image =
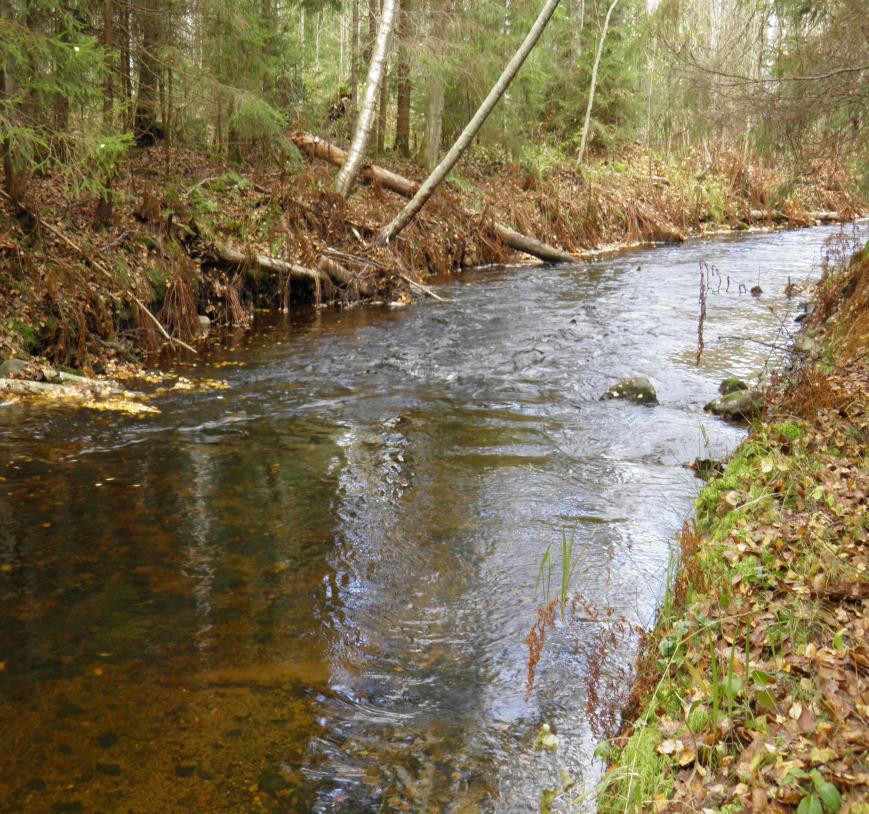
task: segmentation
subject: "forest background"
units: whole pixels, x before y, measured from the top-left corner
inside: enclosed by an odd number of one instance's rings
[[[803,223],[810,208],[856,215],[869,191],[869,44],[869,13],[861,0],[563,0],[537,45],[450,179],[450,201],[465,200],[458,224],[444,215],[425,246],[411,229],[392,261],[358,246],[393,216],[396,205],[365,192],[350,206],[333,200],[332,168],[313,170],[297,138],[306,131],[346,148],[358,120],[381,19],[394,6],[395,25],[386,47],[366,156],[421,180],[464,128],[541,10],[537,0],[245,0],[233,3],[220,0],[0,0],[0,132],[5,220],[0,248],[8,276],[0,280],[0,318],[7,350],[43,353],[80,366],[93,355],[94,336],[145,347],[163,335],[192,335],[197,310],[228,322],[244,322],[253,304],[286,304],[290,270],[267,285],[228,271],[231,258],[265,256],[308,267],[328,248],[344,253],[350,275],[322,277],[357,294],[383,290],[388,271],[434,271],[504,257],[498,240],[488,240],[478,223],[491,216],[573,251],[617,240],[675,238],[705,223],[744,226],[761,213]],[[379,268],[378,285],[349,285],[348,281]],[[108,286],[108,306],[92,302],[93,286]],[[211,268],[221,268],[219,283],[202,285]],[[470,234],[458,247],[456,230]]]

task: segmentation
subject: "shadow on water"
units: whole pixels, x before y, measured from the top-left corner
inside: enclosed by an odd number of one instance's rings
[[[593,737],[584,715],[583,630],[560,629],[543,656],[533,697],[524,702],[525,638],[541,598],[533,586],[543,551],[575,525],[580,561],[573,586],[588,602],[648,624],[660,595],[673,538],[699,487],[681,462],[731,451],[743,434],[701,413],[724,375],[755,376],[768,360],[769,350],[734,335],[772,341],[796,308],[782,293],[786,282],[814,275],[827,228],[625,253],[585,266],[474,272],[443,284],[451,304],[426,302],[405,313],[377,309],[297,314],[216,346],[199,361],[193,375],[228,380],[228,390],[171,393],[160,400],[161,415],[144,420],[15,406],[0,409],[0,808],[18,812],[333,811],[532,811],[555,766],[530,750],[538,725],[547,720],[560,731],[562,760],[584,783],[594,780]],[[699,261],[713,262],[735,282],[730,291],[710,291],[703,364],[694,366]],[[615,379],[633,374],[651,377],[662,404],[652,410],[597,398]],[[739,283],[766,291],[758,300],[736,292]],[[623,642],[615,658],[631,659],[633,642]]]

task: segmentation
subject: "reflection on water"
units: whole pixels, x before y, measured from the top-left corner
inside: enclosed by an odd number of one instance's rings
[[[371,309],[299,315],[201,359],[195,376],[229,378],[229,391],[172,394],[160,401],[161,415],[144,420],[15,406],[0,409],[0,812],[530,811],[558,769],[529,748],[541,722],[550,722],[561,735],[560,760],[584,783],[594,780],[593,736],[584,715],[583,626],[561,628],[547,645],[533,698],[524,702],[525,638],[541,598],[534,583],[545,548],[575,526],[579,556],[574,587],[588,603],[648,624],[659,596],[673,538],[699,486],[681,462],[734,447],[741,432],[700,413],[722,376],[760,373],[769,352],[761,345],[725,337],[771,339],[793,314],[783,285],[810,275],[829,230],[819,229],[631,253],[574,268],[516,268],[468,274],[443,286],[451,304],[426,302],[404,314]],[[695,368],[698,263],[712,261],[736,283],[761,284],[766,293],[758,300],[731,291],[710,292],[703,366]],[[661,406],[651,409],[596,399],[608,384],[630,373],[649,376],[658,388]],[[633,643],[625,641],[613,655],[614,663],[630,659]]]

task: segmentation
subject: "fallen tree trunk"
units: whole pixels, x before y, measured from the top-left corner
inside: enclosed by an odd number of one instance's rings
[[[327,295],[333,284],[355,288],[360,295],[368,296],[371,292],[371,287],[368,281],[361,278],[338,263],[322,255],[317,259],[317,268],[311,268],[292,263],[281,259],[263,255],[249,255],[237,250],[222,246],[213,246],[212,250],[215,256],[224,262],[239,265],[253,265],[262,270],[289,275],[291,279],[311,281],[319,293],[322,289]]]
[[[217,258],[227,263],[238,265],[246,265],[250,264],[267,271],[289,275],[292,279],[305,280],[321,285],[330,285],[330,278],[322,271],[305,267],[282,260],[262,255],[251,255],[223,246],[213,246],[213,251]]]
[[[496,223],[491,223],[492,230],[495,235],[504,245],[548,262],[574,262],[575,258],[568,253],[536,239],[523,235],[509,227]],[[405,197],[412,198],[420,188],[419,184],[391,171],[373,164],[366,164],[360,174],[363,179],[382,186]],[[342,165],[346,155],[344,150],[312,134],[299,132],[292,135],[292,140],[299,149],[308,155],[328,162],[336,166]]]
[[[783,212],[776,210],[756,210],[754,209],[749,212],[750,220],[757,221],[787,222],[794,220],[801,222],[805,220],[815,221],[821,223],[832,223],[847,222],[852,219],[848,215],[833,211],[812,211],[806,212],[804,217],[795,218]]]
[[[811,219],[823,223],[833,223],[850,221],[852,219],[834,211],[811,211],[806,214]]]
[[[11,379],[0,379],[0,392],[22,396],[36,396],[59,397],[74,399],[80,399],[85,397],[85,393],[81,388],[44,382],[37,382],[29,380]]]
[[[548,262],[575,262],[575,258],[570,254],[534,238],[522,234],[505,225],[492,222],[493,232],[502,243],[514,249]]]
[[[320,272],[326,274],[334,281],[346,287],[355,287],[358,293],[365,296],[371,294],[371,286],[369,282],[328,257],[320,255],[317,261],[317,267]]]
[[[42,367],[42,374],[47,382],[54,384],[68,385],[88,388],[100,394],[115,395],[119,395],[123,393],[123,388],[113,382],[94,379],[46,367]]]

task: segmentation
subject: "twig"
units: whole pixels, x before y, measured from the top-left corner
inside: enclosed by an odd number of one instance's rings
[[[440,296],[429,287],[415,281],[407,275],[400,271],[397,271],[398,275],[408,283],[412,288],[421,292],[441,302],[451,302],[451,301]]]

